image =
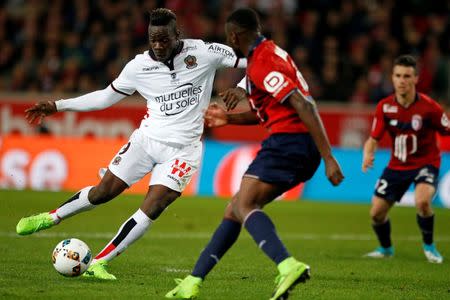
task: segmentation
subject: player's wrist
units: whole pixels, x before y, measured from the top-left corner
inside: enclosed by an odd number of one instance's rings
[[[225,120],[225,125],[231,124],[235,124],[235,118],[236,114],[234,114],[226,113],[225,115],[224,122]]]
[[[333,155],[330,151],[329,153],[322,153],[322,157],[325,162],[327,162],[335,160],[334,156]]]
[[[50,107],[50,112],[56,112],[58,111],[57,109],[57,105],[56,107],[55,101],[50,100],[48,101],[47,102],[47,103]]]

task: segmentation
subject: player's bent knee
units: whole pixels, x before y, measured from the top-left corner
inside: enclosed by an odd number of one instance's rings
[[[161,202],[156,203],[144,211],[151,220],[156,220],[162,213],[170,204],[172,202],[164,202],[164,204],[161,200]]]
[[[257,205],[252,203],[247,203],[240,201],[234,201],[233,203],[232,201],[232,206],[234,215],[238,218],[240,222],[244,222],[243,221],[248,214],[252,211],[256,209],[260,209],[260,206]]]
[[[376,224],[381,224],[385,222],[388,215],[382,212],[371,211],[370,213],[370,217],[373,223]]]
[[[224,218],[227,219],[232,220],[236,222],[240,222],[242,221],[238,218],[233,210],[233,208],[232,203],[229,203],[226,208],[224,214]]]
[[[168,191],[164,196],[164,197],[156,199],[156,198],[146,198],[141,208],[148,217],[153,221],[157,219],[168,206],[178,198],[181,194],[180,192],[172,191]]]
[[[420,215],[424,216],[428,216],[428,215],[432,214],[432,212],[431,203],[430,203],[427,201],[418,201],[416,204],[417,211],[418,211]]]

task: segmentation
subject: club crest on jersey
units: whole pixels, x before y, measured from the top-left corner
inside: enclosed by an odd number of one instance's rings
[[[116,156],[118,157],[115,157],[112,163],[114,165],[118,165],[120,162],[122,158],[120,156]]]
[[[383,107],[383,112],[386,113],[397,113],[398,111],[398,107],[396,106],[392,106],[388,104],[384,104]]]
[[[442,126],[447,127],[449,127],[449,120],[446,114],[444,112],[441,118],[441,122]]]
[[[422,127],[423,122],[422,121],[422,117],[419,115],[416,114],[412,116],[411,124],[412,128],[416,131],[420,130]]]
[[[192,69],[196,67],[197,67],[198,63],[197,65],[197,58],[195,56],[189,55],[184,59],[184,60],[187,69]]]

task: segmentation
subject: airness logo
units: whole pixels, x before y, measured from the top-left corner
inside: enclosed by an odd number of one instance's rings
[[[192,69],[196,67],[197,67],[198,63],[197,65],[197,58],[195,56],[189,55],[184,59],[184,60],[187,69]]]

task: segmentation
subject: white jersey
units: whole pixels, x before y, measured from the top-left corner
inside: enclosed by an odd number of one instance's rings
[[[230,47],[216,43],[206,43],[202,40],[184,39],[182,47],[169,63],[164,63],[153,59],[148,51],[138,55],[125,66],[118,78],[112,82],[111,87],[118,93],[130,95],[137,91],[147,100],[147,114],[141,122],[140,129],[147,136],[156,140],[185,145],[199,140],[203,132],[204,121],[203,114],[209,103],[211,95],[215,73],[217,69],[227,67],[246,67],[246,60],[239,60]]]

